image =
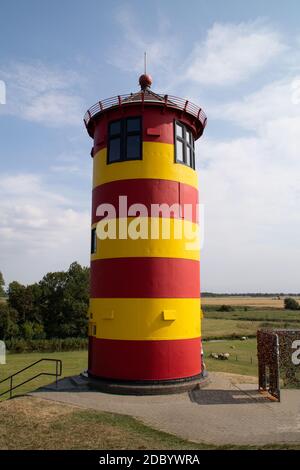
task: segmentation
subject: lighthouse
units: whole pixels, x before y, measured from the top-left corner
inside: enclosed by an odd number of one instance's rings
[[[202,134],[206,124],[206,115],[200,107],[185,99],[153,92],[151,88],[152,78],[144,73],[139,79],[140,91],[99,101],[86,112],[84,119],[86,129],[93,142],[91,153],[93,161],[92,217],[91,224],[91,265],[90,284],[88,373],[91,378],[114,383],[150,386],[193,382],[202,376],[201,349],[200,260],[198,221],[198,178],[195,169],[195,142]]]

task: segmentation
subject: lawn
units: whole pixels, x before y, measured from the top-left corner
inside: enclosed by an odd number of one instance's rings
[[[69,376],[78,374],[87,368],[87,351],[75,351],[71,352],[36,353],[7,354],[6,360],[8,364],[0,365],[0,381],[6,377],[14,373],[36,361],[42,358],[50,358],[61,359],[63,363],[63,376]],[[14,384],[20,383],[40,372],[55,372],[55,364],[43,362],[20,374],[14,379]],[[25,393],[33,390],[41,386],[54,381],[56,377],[46,376],[42,376],[26,384],[15,390],[15,394]],[[7,389],[9,386],[9,382],[5,382],[4,384],[0,384],[0,393]],[[8,398],[7,394],[4,398]]]
[[[239,340],[223,341],[209,341],[203,343],[204,355],[204,360],[208,371],[212,371],[225,372],[253,376],[257,376],[257,362],[256,339],[250,339],[243,341]],[[229,360],[219,360],[208,357],[212,353],[229,353],[230,355]]]

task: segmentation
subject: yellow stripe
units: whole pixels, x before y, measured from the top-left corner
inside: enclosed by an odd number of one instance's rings
[[[90,310],[93,314],[93,323],[96,323],[96,338],[127,340],[163,340],[195,338],[200,336],[201,326],[200,303],[200,299],[142,299],[107,298],[103,299],[90,299]],[[163,313],[172,311],[172,315]],[[170,317],[175,319],[166,319]]]
[[[93,162],[93,187],[112,181],[139,178],[159,179],[177,181],[190,185],[198,189],[198,177],[196,171],[183,164],[174,162],[174,146],[171,144],[151,142],[143,142],[143,160],[122,162],[107,164],[107,148],[102,149],[94,155]]]
[[[125,239],[118,238],[119,234],[119,227],[120,223],[125,223],[125,234],[129,232],[126,231],[126,223],[130,228],[130,224],[134,222],[134,218],[112,219],[105,221],[109,223],[112,231],[115,226],[115,233],[117,238],[97,239],[96,246],[96,252],[91,255],[91,260],[113,258],[136,257],[151,257],[180,258],[198,260],[200,259],[199,246],[199,233],[197,233],[198,225],[187,220],[168,218],[154,218],[140,217],[141,223],[145,223],[148,228],[149,239],[133,239],[129,237]],[[170,238],[163,239],[162,234],[163,224],[170,224]],[[150,238],[152,226],[157,228],[158,239]],[[176,234],[180,234],[181,238],[176,239]],[[194,234],[194,239],[188,238]],[[97,231],[98,235],[100,231],[98,226]],[[92,226],[96,227],[97,223]]]

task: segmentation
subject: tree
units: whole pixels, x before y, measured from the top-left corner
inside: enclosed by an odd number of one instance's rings
[[[39,284],[40,290],[40,313],[43,320],[45,330],[47,337],[58,337],[62,338],[71,337],[86,336],[87,332],[87,314],[89,299],[89,269],[81,266],[75,262],[70,265],[68,272],[56,272],[46,274]]]
[[[9,284],[7,304],[0,319],[0,333],[7,335],[13,330],[15,335],[29,340],[34,339],[50,338],[83,337],[87,335],[87,314],[89,299],[89,269],[74,262],[70,266],[67,272],[50,272],[38,283],[26,286],[14,281]],[[13,311],[13,319],[9,313]]]
[[[6,340],[18,336],[19,332],[19,328],[17,324],[17,317],[18,313],[5,302],[6,303],[0,303],[0,340]]]
[[[0,297],[4,297],[5,295],[5,291],[4,289],[5,283],[2,272],[0,270]]]
[[[291,297],[288,297],[284,299],[284,308],[290,310],[300,310],[300,306],[296,299],[295,299]]]
[[[27,321],[22,325],[21,332],[21,336],[26,340],[39,339],[43,339],[45,338],[45,334],[43,324],[32,322],[27,322]]]
[[[18,315],[17,322],[20,326],[26,322],[41,322],[41,317],[39,311],[39,307],[40,289],[38,284],[36,284],[25,286],[21,284],[16,281],[14,281],[9,284],[8,293],[8,301],[9,305],[17,311]]]

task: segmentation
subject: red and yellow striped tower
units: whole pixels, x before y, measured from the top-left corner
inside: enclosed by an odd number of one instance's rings
[[[201,375],[201,326],[199,245],[191,245],[190,235],[185,235],[180,238],[176,236],[176,230],[182,230],[188,234],[197,228],[198,179],[195,169],[194,141],[202,135],[206,122],[205,114],[200,108],[185,100],[171,96],[156,94],[150,90],[151,77],[143,74],[140,78],[141,91],[128,95],[115,97],[99,102],[88,111],[84,118],[87,130],[94,142],[92,151],[93,169],[91,268],[91,294],[89,314],[89,362],[88,371],[90,376],[113,381],[146,384],[160,384],[195,379]],[[150,229],[151,224],[156,227],[156,235],[126,237],[119,230],[121,225],[128,227],[136,215],[140,215],[140,220]],[[96,225],[105,215],[115,220],[116,238],[98,239]],[[102,204],[109,204],[116,208],[115,216],[98,210]],[[170,237],[163,237],[161,229],[166,221],[170,227]],[[159,214],[153,217],[152,207],[160,207]],[[184,209],[180,212],[172,209],[177,205]]]

